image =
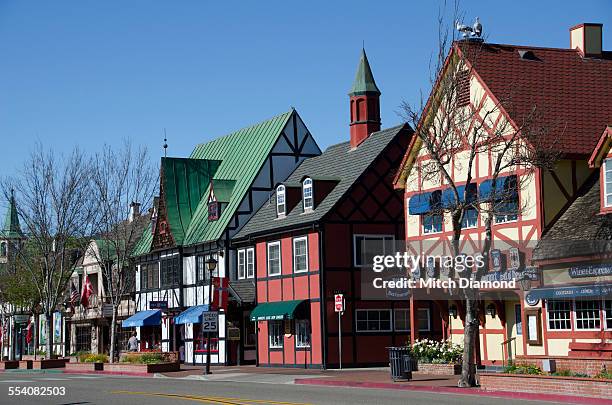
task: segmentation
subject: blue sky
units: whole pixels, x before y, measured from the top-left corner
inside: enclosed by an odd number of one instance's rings
[[[170,156],[186,156],[198,144],[296,107],[322,148],[348,139],[348,92],[354,76],[363,40],[381,93],[383,128],[401,121],[396,112],[402,100],[416,101],[420,90],[428,91],[429,60],[436,46],[437,30],[436,19],[437,1],[312,1],[300,2],[274,1],[76,1],[34,1],[0,0],[0,137],[2,144],[0,175],[14,174],[37,139],[61,152],[78,145],[89,150],[127,138],[150,147],[156,160],[162,153],[163,128],[167,129]],[[478,15],[490,42],[569,47],[568,27],[581,22],[604,23],[604,49],[612,49],[612,3],[608,0],[582,0],[577,8],[554,1],[505,1],[464,1],[462,6],[469,24]]]

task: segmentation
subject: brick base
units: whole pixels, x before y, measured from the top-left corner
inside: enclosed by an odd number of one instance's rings
[[[43,369],[60,368],[64,368],[69,359],[65,358],[67,359],[61,358],[63,359],[50,359],[36,360],[32,361],[32,368],[35,369]]]
[[[418,362],[418,370],[413,372],[417,374],[436,375],[457,375],[461,374],[461,366],[454,364],[444,364],[422,363]]]
[[[19,367],[19,361],[7,361],[9,360],[0,362],[0,369],[4,370],[11,369],[18,369]]]
[[[568,370],[575,373],[585,374],[589,376],[593,376],[599,373],[605,365],[606,370],[612,371],[612,359],[590,358],[553,357],[529,357],[517,356],[516,360],[516,364],[521,365],[534,365],[542,369],[542,359],[551,359],[556,361],[556,367],[557,371],[562,370]]]
[[[72,362],[68,362],[65,366],[66,371],[102,371],[104,368],[104,363],[84,363]]]
[[[174,362],[170,363],[150,364],[111,363],[104,364],[104,370],[116,373],[135,374],[139,374],[158,373],[178,371],[180,370],[180,362]]]
[[[516,375],[497,373],[480,373],[479,378],[481,389],[488,391],[496,391],[519,392],[539,394],[551,394],[594,397],[601,398],[612,398],[612,380],[600,380],[588,378],[524,375]]]

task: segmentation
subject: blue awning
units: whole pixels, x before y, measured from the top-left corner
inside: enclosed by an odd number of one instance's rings
[[[431,194],[433,193],[420,193],[422,194],[417,194],[410,197],[409,204],[409,215],[418,215],[427,213],[431,210],[430,206]]]
[[[495,200],[503,200],[518,197],[517,183],[515,174],[510,176],[501,176],[497,178],[496,185]],[[480,199],[488,199],[492,197],[492,180],[487,180],[479,184],[479,195]]]
[[[126,328],[129,327],[155,326],[161,324],[161,310],[147,310],[145,311],[138,312],[132,316],[126,319],[122,323],[122,327]]]
[[[175,324],[200,323],[201,321],[201,316],[203,312],[207,312],[209,309],[209,305],[199,305],[190,307],[181,313],[176,317],[174,319]]]
[[[584,297],[596,297],[600,298],[612,296],[612,284],[595,284],[593,285],[584,285],[534,289],[527,294],[526,299],[528,303],[532,302],[536,302],[540,299],[568,299]]]
[[[456,202],[454,194],[451,187],[442,191],[442,204],[444,208],[453,208]],[[475,183],[471,183],[468,187],[468,203],[476,200],[477,192],[476,194],[477,187]],[[465,189],[467,187],[463,185],[461,186],[456,186],[459,197],[459,201],[463,202]]]

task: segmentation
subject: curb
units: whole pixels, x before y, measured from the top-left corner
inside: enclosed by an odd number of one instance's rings
[[[417,385],[412,386],[402,385],[397,385],[390,383],[361,382],[320,379],[295,379],[294,384],[360,388],[387,389],[427,392],[437,393],[493,397],[527,400],[534,400],[591,405],[610,404],[610,400],[602,398],[590,397],[581,397],[565,395],[499,391],[488,391],[476,388],[441,387]]]
[[[118,375],[122,376],[143,377],[148,377],[152,378],[156,376],[151,373],[126,372],[114,371],[67,371],[65,370],[61,373],[66,374],[73,374],[80,375],[78,374],[84,375],[82,374],[89,375]]]

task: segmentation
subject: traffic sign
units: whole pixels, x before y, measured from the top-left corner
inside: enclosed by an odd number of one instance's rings
[[[335,305],[335,312],[344,312],[344,301],[343,294],[336,294],[334,295]]]
[[[215,311],[202,312],[202,332],[218,332],[218,323],[219,325],[218,317],[218,313],[219,312]]]

